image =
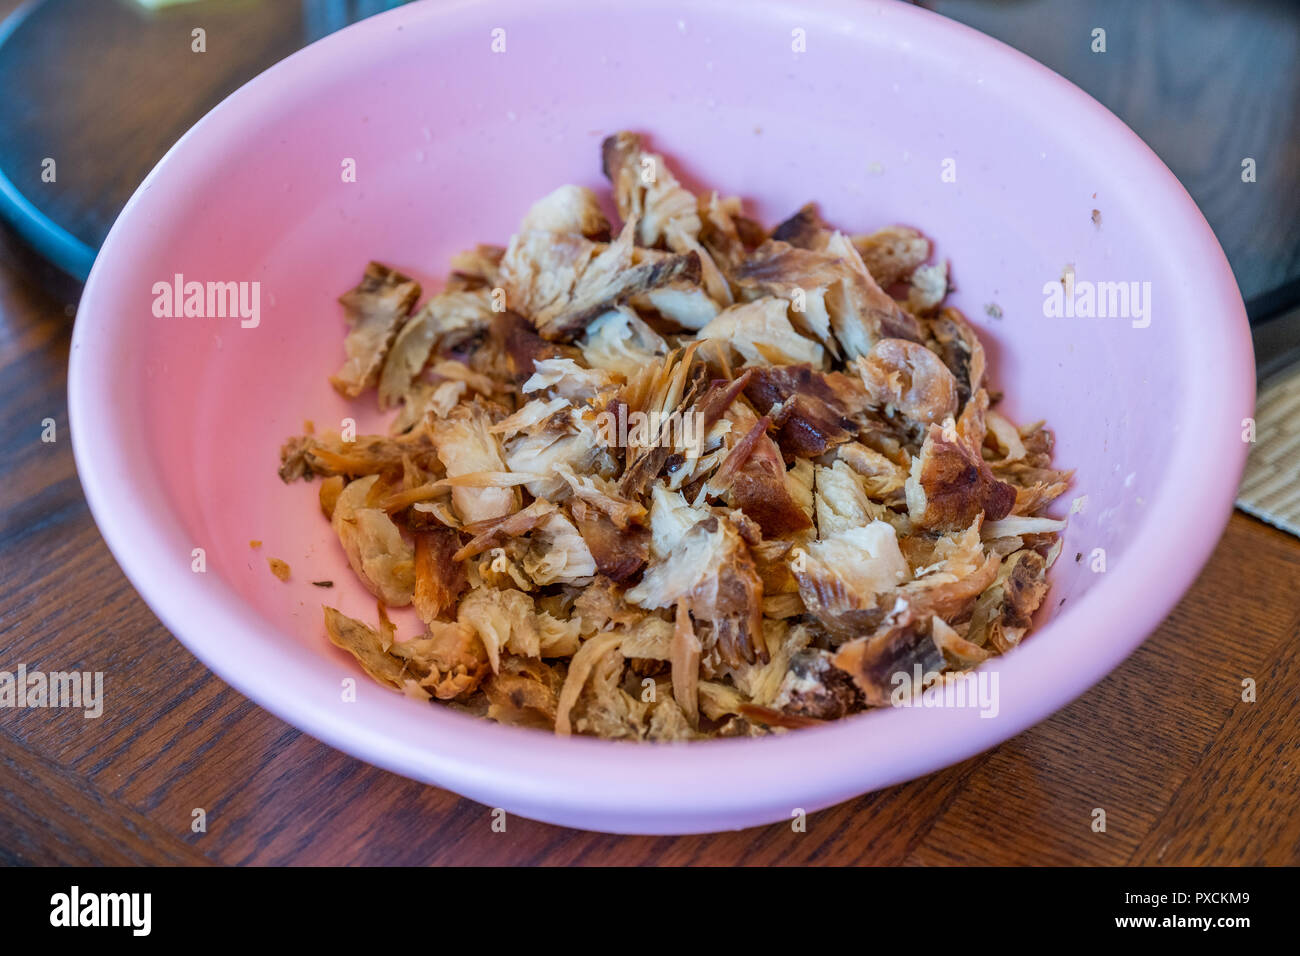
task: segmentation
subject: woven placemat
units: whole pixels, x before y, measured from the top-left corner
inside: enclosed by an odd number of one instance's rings
[[[1294,365],[1285,371],[1271,377],[1259,390],[1256,413],[1256,440],[1249,455],[1237,503],[1242,510],[1300,538],[1300,365]]]

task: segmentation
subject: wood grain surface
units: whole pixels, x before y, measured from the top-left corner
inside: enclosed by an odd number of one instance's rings
[[[512,817],[505,833],[493,833],[488,808],[360,763],[296,731],[223,684],[171,637],[131,588],[106,549],[83,501],[68,438],[65,399],[69,299],[45,291],[42,268],[5,232],[0,243],[0,669],[104,671],[106,712],[92,721],[70,711],[0,709],[0,863],[438,864],[1101,864],[1300,863],[1300,647],[1300,543],[1249,518],[1235,514],[1207,570],[1163,626],[1116,672],[1066,710],[988,753],[933,775],[814,814],[801,834],[785,824],[697,838],[626,838],[573,831]],[[189,831],[194,807],[207,813],[208,833]],[[57,420],[57,442],[41,442],[42,419]],[[1242,679],[1257,681],[1258,701],[1241,701]],[[1096,807],[1107,810],[1106,833],[1090,829]]]
[[[1113,674],[1062,712],[991,751],[933,775],[814,814],[801,834],[786,824],[694,838],[629,838],[579,832],[511,817],[505,834],[493,832],[488,809],[444,791],[414,783],[329,749],[258,708],[212,675],[162,627],[121,574],[92,522],[81,492],[67,430],[65,387],[71,319],[79,289],[33,257],[7,230],[0,230],[0,669],[102,670],[109,706],[97,721],[69,711],[0,709],[0,863],[15,864],[1084,864],[1300,864],[1300,599],[1300,543],[1250,518],[1235,514],[1210,564],[1187,596],[1153,636]],[[1288,234],[1281,222],[1265,225],[1260,242],[1281,249]],[[207,812],[208,832],[190,832],[195,807]],[[40,441],[45,418],[57,421],[57,442]],[[1245,677],[1259,685],[1256,703],[1240,699]],[[1107,811],[1106,833],[1092,832],[1093,810]]]

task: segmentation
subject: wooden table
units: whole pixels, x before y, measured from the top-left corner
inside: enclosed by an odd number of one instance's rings
[[[1117,671],[1065,711],[987,753],[931,776],[812,815],[803,834],[784,825],[700,838],[623,838],[578,832],[512,818],[505,834],[491,832],[489,811],[477,804],[365,765],[299,733],[226,687],[169,635],[120,573],[92,522],[78,483],[67,428],[65,389],[71,314],[80,290],[35,260],[6,230],[0,234],[0,668],[104,671],[108,707],[97,721],[69,711],[0,709],[0,863],[607,864],[1300,863],[1300,652],[1300,542],[1237,513],[1199,582],[1157,632]],[[1241,681],[1250,676],[1258,685],[1257,703],[1241,701]],[[195,807],[207,812],[207,833],[190,832]],[[57,442],[40,441],[45,418],[57,421]],[[1090,829],[1097,806],[1108,813],[1104,835]]]
[[[628,838],[577,832],[512,817],[505,834],[492,832],[486,807],[362,764],[301,734],[227,687],[171,637],[135,593],[104,546],[82,497],[68,437],[65,398],[70,299],[46,291],[41,267],[6,232],[0,242],[0,669],[104,671],[106,713],[92,721],[73,711],[0,709],[0,863],[515,864],[1036,863],[1300,863],[1300,646],[1300,542],[1237,513],[1201,579],[1160,629],[1117,671],[1065,711],[986,754],[930,776],[814,814],[801,834],[784,825],[702,837]],[[1258,683],[1258,702],[1241,702],[1241,681],[1250,676]],[[194,808],[206,810],[208,833],[190,832]],[[42,419],[57,420],[57,442],[41,442]],[[1104,835],[1089,828],[1096,806],[1108,813]]]

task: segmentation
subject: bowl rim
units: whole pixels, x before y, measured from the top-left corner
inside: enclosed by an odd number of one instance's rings
[[[526,0],[410,4],[354,24],[295,53],[241,87],[197,123],[171,148],[128,202],[105,241],[85,287],[70,350],[68,388],[69,425],[77,468],[93,518],[126,576],[169,631],[219,677],[260,706],[321,741],[381,767],[498,805],[513,802],[526,816],[620,832],[663,833],[698,832],[789,818],[792,808],[813,810],[953,764],[995,746],[1064,707],[1113,670],[1167,616],[1208,559],[1230,514],[1247,451],[1237,420],[1253,413],[1254,363],[1245,311],[1230,268],[1209,226],[1182,185],[1137,135],[1095,100],[1053,71],[995,39],[929,11],[888,0],[816,0],[796,6],[779,0],[750,0],[751,16],[790,16],[843,31],[872,18],[873,28],[917,36],[995,68],[999,85],[1034,90],[1026,109],[1069,117],[1076,136],[1126,168],[1129,184],[1142,191],[1148,214],[1166,223],[1171,255],[1204,264],[1188,281],[1198,283],[1210,320],[1180,342],[1186,366],[1220,369],[1201,389],[1189,389],[1173,434],[1167,470],[1131,536],[1120,565],[1160,569],[1160,575],[1109,572],[1020,648],[996,661],[1002,684],[1001,714],[988,721],[954,709],[884,710],[788,735],[635,747],[624,742],[529,733],[419,703],[395,693],[361,696],[343,715],[335,704],[340,668],[327,662],[329,694],[285,694],[278,667],[295,660],[276,630],[209,580],[201,586],[176,557],[175,517],[150,507],[116,436],[131,427],[113,414],[113,371],[94,360],[128,291],[115,264],[130,257],[137,235],[148,234],[168,192],[192,173],[191,153],[231,148],[258,115],[283,96],[308,91],[319,76],[364,66],[393,30],[470,22],[486,7],[498,18],[535,14]],[[547,7],[548,17],[605,9],[593,0],[561,0]],[[385,728],[413,725],[416,713],[429,731],[398,738]],[[726,0],[700,0],[689,9],[729,10]],[[255,635],[254,649],[222,637],[234,633]]]

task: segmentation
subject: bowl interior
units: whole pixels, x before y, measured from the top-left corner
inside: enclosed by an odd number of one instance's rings
[[[1224,520],[1240,459],[1218,433],[1249,413],[1249,356],[1240,348],[1244,320],[1223,258],[1186,195],[1136,139],[1077,90],[990,40],[902,5],[820,3],[804,9],[777,3],[620,6],[575,2],[541,6],[521,3],[418,5],[362,24],[305,51],[237,93],[180,142],[128,207],[99,259],[80,313],[73,359],[73,416],[83,480],[110,545],[165,622],[230,681],[315,734],[379,762],[545,818],[619,829],[699,828],[789,815],[775,789],[727,814],[722,781],[715,817],[643,794],[606,814],[591,805],[616,793],[598,767],[631,766],[625,753],[585,768],[592,796],[586,805],[559,783],[519,796],[520,772],[508,780],[450,742],[485,732],[460,717],[366,690],[365,710],[337,706],[339,680],[361,675],[322,635],[321,601],[370,620],[374,601],[354,580],[316,503],[316,485],[282,485],[276,474],[279,445],[310,419],[322,430],[355,418],[359,431],[383,428],[371,397],[347,403],[326,382],[341,361],[342,311],[335,301],[375,258],[440,288],[451,255],[478,242],[505,243],[531,202],[564,182],[608,192],[599,168],[600,138],[623,127],[645,132],[691,186],[742,196],[751,214],[770,226],[811,199],[846,232],[903,222],[923,230],[952,267],[954,303],[981,329],[1005,412],[1018,422],[1046,419],[1057,433],[1057,465],[1078,470],[1061,512],[1078,496],[1047,604],[1054,619],[1001,665],[1015,715],[996,730],[952,715],[878,714],[808,737],[809,760],[832,761],[839,746],[860,747],[874,719],[913,720],[869,776],[809,767],[807,803],[832,801],[966,755],[1064,703],[1130,650],[1190,581]],[[156,316],[156,286],[186,281],[258,283],[259,320]],[[1080,281],[1137,283],[1149,311],[1114,317],[1049,317],[1044,300],[1069,264]],[[1201,510],[1179,563],[1152,570],[1150,544],[1171,498]],[[1107,604],[1146,592],[1150,603],[1099,634],[1094,591],[1111,586]],[[531,745],[609,754],[607,744],[529,739]],[[943,732],[959,739],[917,758],[915,744]],[[1187,475],[1213,453],[1226,477]],[[292,565],[288,584],[270,575],[269,555]],[[1228,373],[1207,382],[1204,363],[1215,356]],[[523,733],[492,727],[492,747]],[[1195,427],[1210,433],[1198,452],[1186,433]],[[206,572],[192,571],[192,549],[204,548]],[[746,755],[792,739],[744,743]],[[1095,549],[1105,550],[1106,573],[1093,571]],[[1026,686],[1008,688],[1014,665]],[[1046,674],[1077,677],[1042,686]]]

